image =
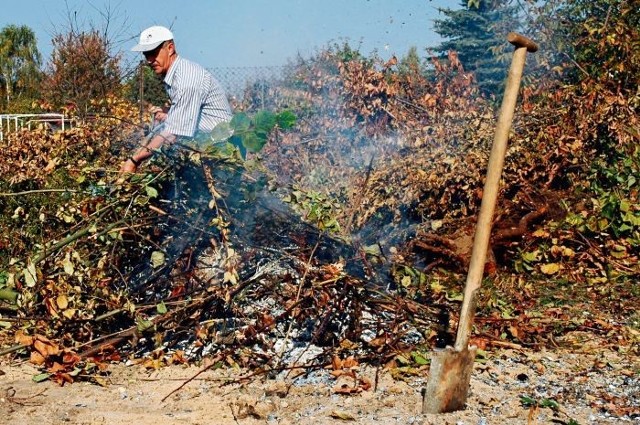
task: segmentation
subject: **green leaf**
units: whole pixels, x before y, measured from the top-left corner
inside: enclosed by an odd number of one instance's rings
[[[245,149],[242,145],[242,137],[238,135],[234,134],[228,141],[220,146],[215,146],[215,151],[216,155],[223,158],[228,159],[236,158],[236,152],[240,149],[243,159]]]
[[[527,252],[523,253],[522,255],[522,259],[526,262],[533,262],[538,260],[539,258],[539,251],[535,250],[537,251]]]
[[[265,110],[261,110],[256,113],[253,119],[254,126],[257,133],[259,132],[265,135],[272,131],[275,126],[276,122],[276,117],[274,113]]]
[[[544,399],[539,403],[540,407],[545,407],[550,408],[554,410],[556,410],[559,408],[559,404],[554,400],[550,399]]]
[[[148,196],[151,198],[156,198],[158,195],[158,191],[154,187],[147,185],[145,188],[147,196]]]
[[[286,110],[276,115],[277,125],[282,129],[286,130],[292,128],[296,124],[297,120],[297,116],[292,112],[288,110]]]
[[[163,252],[159,251],[153,251],[150,258],[152,267],[157,268],[163,266],[165,262],[165,256]]]
[[[212,131],[210,135],[211,140],[216,143],[225,141],[235,133],[230,123],[222,122],[218,124]]]
[[[615,258],[620,259],[625,258],[629,255],[628,254],[625,248],[621,246],[616,246],[610,251],[610,255]]]
[[[464,297],[462,293],[450,292],[452,293],[447,293],[445,296],[447,300],[452,301],[463,301]]]
[[[623,223],[619,228],[618,230],[621,232],[626,232],[632,230],[633,230],[634,227]]]
[[[214,151],[216,155],[223,158],[227,160],[244,160],[246,157],[246,149],[243,144],[247,133],[239,134],[236,133],[228,139],[227,143],[220,145],[216,145]]]
[[[160,314],[166,314],[168,310],[164,302],[162,300],[160,303],[156,305],[156,309],[159,315]]]
[[[541,401],[538,401],[533,398],[526,396],[521,396],[520,400],[522,407],[531,407],[536,406],[549,408],[555,410],[559,409],[559,404],[555,400],[551,399],[545,399]]]
[[[526,396],[521,396],[520,401],[520,402],[523,407],[530,407],[535,406],[537,405],[537,401],[534,399],[530,397]]]
[[[630,211],[631,205],[628,200],[621,200],[619,206],[620,211],[625,212],[625,213],[629,211]]]
[[[40,373],[42,374],[38,374],[32,377],[32,380],[37,383],[39,383],[48,380],[49,378],[52,374],[48,373]]]
[[[415,363],[419,365],[426,365],[430,363],[430,361],[424,357],[421,353],[415,351],[411,353],[411,355]]]
[[[153,328],[154,326],[153,322],[147,319],[138,319],[137,322],[137,330],[141,333],[145,332]]]
[[[363,250],[367,255],[380,256],[382,255],[382,252],[380,248],[380,245],[376,244],[372,244],[374,245],[364,246]]]
[[[243,139],[242,144],[247,150],[254,153],[259,152],[263,148],[267,141],[266,137],[261,137],[255,133],[247,133]]]
[[[79,375],[82,371],[82,369],[77,367],[72,370],[72,371],[68,373],[70,376],[75,377]]]
[[[251,124],[251,120],[249,118],[246,113],[236,113],[233,117],[230,123],[231,128],[233,129],[235,134],[245,132],[249,130]]]
[[[629,211],[622,217],[624,222],[631,224],[633,226],[640,226],[640,217]]]

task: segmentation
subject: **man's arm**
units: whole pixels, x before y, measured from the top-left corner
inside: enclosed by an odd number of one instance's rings
[[[144,161],[151,157],[155,151],[159,149],[164,143],[170,144],[174,143],[177,138],[175,135],[163,131],[153,136],[147,144],[141,147],[136,151],[122,164],[120,172],[123,173],[134,173],[142,163]]]

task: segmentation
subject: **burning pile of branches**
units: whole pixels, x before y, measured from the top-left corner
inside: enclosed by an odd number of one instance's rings
[[[45,129],[18,134],[8,139],[2,202],[4,224],[17,230],[3,235],[2,314],[9,322],[17,343],[2,352],[29,352],[33,362],[43,367],[41,378],[63,383],[86,377],[99,380],[109,361],[143,359],[151,365],[192,360],[211,353],[227,363],[268,370],[286,369],[296,362],[292,353],[311,350],[313,358],[306,357],[306,367],[322,367],[339,351],[381,362],[393,359],[394,355],[435,338],[434,308],[394,296],[379,257],[369,257],[362,249],[311,224],[282,199],[287,196],[272,189],[266,176],[234,156],[186,150],[158,156],[145,172],[122,181],[115,171],[120,160],[115,151],[124,154],[141,133],[117,120],[104,119],[61,133],[50,134]]]
[[[31,360],[45,369],[42,377],[62,383],[89,376],[97,379],[110,360],[144,358],[149,365],[183,361],[211,354],[226,362],[264,370],[282,370],[296,362],[292,353],[314,347],[305,367],[323,367],[338,350],[383,362],[419,343],[435,339],[434,307],[396,297],[384,286],[387,278],[364,252],[306,222],[266,184],[266,178],[233,158],[201,153],[195,162],[186,155],[160,156],[146,173],[120,183],[87,164],[84,168],[70,166],[80,160],[68,149],[68,159],[59,162],[61,169],[41,170],[39,186],[6,194],[2,199],[5,211],[22,204],[9,219],[20,223],[20,234],[26,240],[33,238],[33,228],[50,239],[31,257],[28,244],[5,244],[3,252],[13,259],[5,275],[3,311],[12,312],[17,344],[9,351],[31,351]],[[65,191],[48,191],[49,174],[57,172],[65,180]],[[20,135],[30,142],[48,146],[50,136],[38,132]],[[45,162],[58,153],[41,150]],[[38,205],[40,216],[34,217],[32,204]],[[175,196],[189,188],[188,198]],[[66,135],[73,141],[78,129]],[[16,137],[8,143],[21,143]]]

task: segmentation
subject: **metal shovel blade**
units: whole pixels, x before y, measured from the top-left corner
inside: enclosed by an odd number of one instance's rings
[[[466,350],[458,351],[453,348],[448,348],[434,351],[431,358],[430,377],[424,394],[422,410],[423,413],[445,413],[463,409],[467,400],[476,351],[476,347],[474,346]],[[435,376],[439,379],[430,379]]]

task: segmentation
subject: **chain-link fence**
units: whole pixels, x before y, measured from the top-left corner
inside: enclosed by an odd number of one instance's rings
[[[276,84],[280,81],[292,70],[292,66],[265,66],[261,67],[229,67],[209,68],[209,70],[219,81],[226,91],[229,97],[238,99],[242,98],[246,89],[251,86],[254,95],[262,96],[263,98],[267,96],[268,88]]]
[[[267,104],[271,105],[278,104],[282,99],[281,93],[276,88],[285,77],[294,70],[293,66],[283,65],[285,66],[237,67],[217,67],[208,69],[222,85],[231,101],[243,102],[248,88],[250,88],[251,104],[260,108],[265,108]],[[70,120],[60,113],[49,113],[47,114],[0,114],[0,141],[9,132],[13,132],[23,128],[30,128],[38,123],[46,125],[55,130],[64,129],[65,125],[70,126]],[[140,96],[148,102],[154,103],[154,99],[149,96],[148,82],[143,84],[145,90],[140,92]],[[164,90],[161,84],[158,79],[158,90]],[[142,121],[142,109],[140,113]]]

